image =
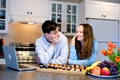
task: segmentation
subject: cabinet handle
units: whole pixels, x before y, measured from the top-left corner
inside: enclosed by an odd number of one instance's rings
[[[103,16],[106,17],[106,15]]]
[[[32,12],[29,13],[32,14]]]
[[[29,14],[29,12],[26,13]]]
[[[101,15],[102,18],[104,15]]]

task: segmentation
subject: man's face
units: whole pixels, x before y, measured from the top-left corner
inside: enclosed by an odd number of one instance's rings
[[[49,42],[53,42],[54,39],[59,39],[59,28],[57,26],[56,30],[52,31],[49,33],[47,33],[45,34],[47,39]]]

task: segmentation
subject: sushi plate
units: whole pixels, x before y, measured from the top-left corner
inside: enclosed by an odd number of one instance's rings
[[[58,69],[49,69],[41,68],[43,69],[39,68],[38,67],[37,71],[42,72],[50,72],[55,73],[68,74],[81,75],[86,75],[86,70],[80,71],[70,71]]]

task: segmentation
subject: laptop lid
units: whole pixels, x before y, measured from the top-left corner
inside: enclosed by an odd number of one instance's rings
[[[19,68],[18,59],[17,60],[17,55],[16,51],[15,46],[3,46],[3,51],[6,64],[6,66],[17,70],[27,70],[36,69],[36,68],[34,67],[30,68],[32,67]]]

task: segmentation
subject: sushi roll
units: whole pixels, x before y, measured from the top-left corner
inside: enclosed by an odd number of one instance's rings
[[[66,69],[66,65],[62,65],[62,70],[65,70]]]
[[[71,70],[71,66],[69,65],[67,65],[66,70],[69,70],[67,71]]]
[[[76,71],[80,71],[82,70],[78,67],[74,70]]]

